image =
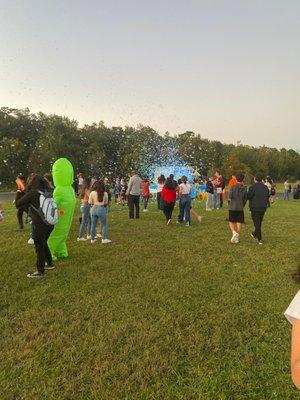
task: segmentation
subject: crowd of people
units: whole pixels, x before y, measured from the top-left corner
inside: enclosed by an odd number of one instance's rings
[[[176,181],[173,174],[167,177],[163,175],[159,176],[155,185],[155,192],[151,191],[152,182],[146,177],[142,180],[136,171],[132,171],[130,178],[117,178],[112,186],[107,178],[99,179],[78,175],[74,183],[74,188],[80,202],[80,221],[77,242],[89,240],[93,244],[100,240],[102,244],[108,244],[112,242],[108,237],[108,225],[110,205],[113,197],[116,204],[123,206],[128,205],[129,219],[138,219],[140,215],[140,207],[142,206],[144,212],[148,212],[149,201],[152,197],[156,203],[156,208],[164,214],[166,226],[170,226],[173,221],[173,213],[177,201],[178,203],[178,214],[175,219],[177,224],[191,225],[193,216],[197,222],[201,222],[202,218],[193,207],[193,202],[198,198],[205,200],[206,210],[208,212],[222,208],[225,201],[228,202],[228,222],[232,235],[230,241],[233,245],[240,241],[244,219],[244,207],[248,200],[254,227],[251,235],[259,245],[263,244],[261,227],[266,210],[275,201],[276,187],[272,179],[268,177],[264,180],[262,175],[257,174],[254,179],[254,184],[247,188],[244,182],[244,175],[239,172],[232,175],[226,186],[226,180],[218,170],[214,175],[201,181],[189,181],[185,175]],[[37,256],[37,271],[41,274],[47,269],[54,269],[47,241],[52,230],[41,219],[39,213],[39,201],[41,193],[52,193],[54,189],[51,173],[47,173],[42,176],[31,174],[27,180],[21,175],[16,178],[17,194],[14,202],[17,208],[17,219],[20,230],[24,229],[24,214],[26,223],[30,222],[31,229],[28,243],[35,245]],[[288,194],[292,189],[287,179],[284,184],[284,199],[289,199]],[[294,188],[294,198],[300,198],[300,184],[298,180]]]
[[[151,195],[149,178],[141,179],[136,171],[132,171],[130,179],[117,178],[112,189],[107,178],[101,179],[84,178],[82,174],[78,175],[74,188],[80,201],[80,223],[77,241],[83,241],[90,240],[93,245],[100,238],[102,244],[112,243],[107,237],[109,208],[113,195],[117,204],[128,205],[129,219],[138,219],[140,215],[140,204],[142,203],[144,213],[148,211],[148,206]],[[251,236],[258,244],[262,245],[262,224],[266,210],[275,201],[276,187],[270,176],[263,180],[262,174],[256,174],[252,185],[248,189],[244,182],[244,173],[238,172],[231,176],[227,186],[228,190],[225,196],[226,181],[220,173],[216,172],[213,177],[208,177],[205,181],[205,194],[206,204],[206,211],[218,210],[223,207],[224,200],[228,200],[228,223],[232,234],[230,242],[236,245],[240,240],[242,225],[245,221],[244,208],[248,200],[254,228]],[[41,213],[41,196],[51,197],[54,187],[51,174],[47,173],[42,176],[32,173],[26,181],[20,174],[16,179],[17,192],[14,202],[17,209],[17,218],[19,229],[24,230],[24,213],[26,222],[30,222],[31,228],[28,243],[35,245],[36,255],[36,271],[27,275],[30,278],[39,278],[44,275],[44,271],[54,269],[52,257],[47,241],[53,229],[53,225],[45,223],[45,219]],[[199,182],[188,182],[187,176],[183,176],[176,181],[173,174],[166,178],[162,174],[157,180],[155,201],[158,210],[163,212],[167,226],[171,226],[174,207],[178,200],[179,211],[176,222],[190,227],[192,214],[200,223],[202,218],[192,209],[192,202],[202,193],[199,189]],[[292,352],[291,360],[293,381],[300,390],[300,344],[299,340],[300,326],[300,290],[284,313],[293,326],[292,331]],[[284,200],[289,200],[292,187],[287,179],[284,183]],[[294,199],[300,199],[300,184],[298,180],[293,189],[294,193]],[[295,276],[295,281],[300,282],[300,265]],[[98,225],[102,226],[101,231],[97,232]],[[3,211],[0,211],[1,219],[3,219]]]

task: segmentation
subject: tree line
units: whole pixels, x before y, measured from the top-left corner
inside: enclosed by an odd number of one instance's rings
[[[108,127],[102,122],[86,125],[79,127],[78,122],[64,116],[48,115],[42,113],[32,114],[29,109],[17,109],[2,107],[0,111],[0,177],[1,187],[12,187],[16,176],[21,173],[26,176],[32,172],[44,173],[50,170],[53,163],[58,157],[67,157],[72,163],[76,173],[81,172],[85,175],[93,176],[107,176],[111,178],[119,176],[127,176],[132,169],[136,169],[143,175],[147,175],[153,165],[165,165],[183,163],[191,166],[205,176],[211,173],[216,169],[221,171],[228,178],[233,172],[239,170],[244,172],[248,178],[258,172],[272,177],[275,181],[300,179],[300,152],[292,149],[279,149],[265,146],[257,147],[242,145],[225,144],[218,141],[202,138],[199,134],[189,131],[172,137],[168,132],[163,135],[158,134],[155,130],[150,127],[140,125],[136,127]]]

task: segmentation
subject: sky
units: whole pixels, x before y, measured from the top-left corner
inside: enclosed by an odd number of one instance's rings
[[[160,133],[178,134],[190,130],[206,138],[224,142],[300,149],[300,0],[293,0],[222,0],[109,0],[0,0],[0,107],[28,108],[33,112],[54,113],[78,120],[79,125],[102,121],[109,126],[134,126],[141,124],[152,127]]]

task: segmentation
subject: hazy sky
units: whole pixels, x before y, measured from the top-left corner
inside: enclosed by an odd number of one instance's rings
[[[77,119],[80,124],[103,121],[108,125],[148,125],[162,133],[168,131],[173,134],[191,130],[205,137],[231,143],[239,140],[243,143],[300,149],[300,0],[226,0],[222,1],[206,0],[118,0],[0,0],[0,106],[24,108],[28,107],[34,112],[55,113]]]

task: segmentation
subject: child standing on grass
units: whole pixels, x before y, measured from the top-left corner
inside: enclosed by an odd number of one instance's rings
[[[143,181],[142,188],[142,192],[144,208],[143,212],[147,212],[148,210],[147,208],[150,196],[150,184],[148,178],[145,178]]]
[[[296,387],[300,390],[300,289],[294,298],[285,312],[285,316],[292,325],[291,346],[291,368],[292,380]],[[300,282],[300,263],[294,276],[294,280],[299,284]]]
[[[232,234],[231,243],[235,244],[239,242],[239,238],[241,233],[242,225],[244,222],[244,207],[246,203],[247,199],[247,190],[244,184],[244,176],[241,172],[236,174],[237,183],[233,186],[231,188],[229,192],[229,216],[228,221],[229,219],[229,226],[231,230]]]

